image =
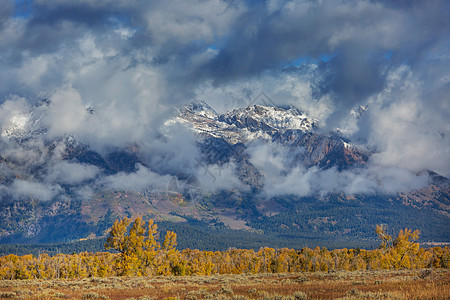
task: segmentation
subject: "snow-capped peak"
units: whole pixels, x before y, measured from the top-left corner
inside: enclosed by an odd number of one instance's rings
[[[358,119],[361,117],[364,112],[368,110],[368,106],[370,105],[366,104],[368,105],[361,105],[358,107],[351,110],[350,114]]]
[[[49,104],[49,100],[45,99],[40,102],[27,111],[21,111],[11,115],[9,119],[4,121],[0,126],[1,136],[8,139],[14,139],[18,141],[22,141],[30,139],[35,137],[47,131],[43,126],[41,121],[45,112],[46,108]]]
[[[242,127],[238,125],[254,126],[258,124],[271,127],[275,129],[282,130],[290,129],[294,130],[309,131],[313,129],[316,125],[317,121],[308,117],[301,111],[292,107],[286,108],[288,109],[278,107],[258,105],[253,105],[245,108],[236,109],[223,115],[219,116],[219,120],[223,121],[229,124],[235,123],[237,127]]]
[[[187,105],[182,109],[181,113],[188,113],[206,117],[210,118],[214,118],[217,116],[217,112],[206,103],[202,101],[198,101],[200,102],[195,102]]]
[[[197,134],[222,138],[234,144],[240,142],[244,143],[250,140],[261,138],[270,140],[275,131],[296,130],[304,132],[311,131],[316,127],[317,121],[308,117],[301,111],[292,107],[286,108],[275,107],[260,105],[254,105],[238,109],[219,115],[207,104],[203,102],[199,102],[190,104],[181,109],[179,115],[169,123],[178,122],[188,124]]]
[[[28,130],[29,125],[28,127],[30,117],[29,114],[19,114],[11,116],[11,117],[2,128],[2,134],[1,132],[2,137],[19,137],[25,134]]]

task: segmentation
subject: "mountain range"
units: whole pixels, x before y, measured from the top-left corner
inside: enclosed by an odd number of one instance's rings
[[[392,231],[407,227],[421,230],[423,243],[450,242],[450,180],[430,170],[411,175],[422,183],[415,188],[390,189],[390,171],[378,170],[370,174],[372,151],[351,141],[337,130],[326,132],[321,126],[320,121],[309,116],[297,108],[256,104],[219,114],[205,102],[196,102],[180,108],[175,115],[165,121],[158,140],[162,144],[170,138],[170,130],[185,132],[194,140],[193,144],[186,144],[186,149],[193,146],[196,156],[188,158],[190,166],[163,166],[154,162],[161,156],[170,161],[170,152],[155,153],[139,144],[99,149],[73,135],[50,136],[45,125],[45,114],[52,102],[43,100],[28,113],[12,116],[1,129],[0,152],[0,243],[47,243],[102,238],[116,218],[142,216],[156,219],[162,227],[180,230],[180,246],[213,249],[232,247],[288,246],[298,248],[305,246],[361,246],[373,243],[375,239],[375,224],[387,224]],[[95,117],[95,110],[88,106],[85,113]],[[361,108],[359,115],[368,108]],[[136,187],[135,182],[144,182]]]

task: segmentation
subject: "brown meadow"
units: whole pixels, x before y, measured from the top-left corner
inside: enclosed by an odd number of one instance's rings
[[[173,276],[86,278],[78,280],[65,280],[61,279],[47,280],[4,280],[0,282],[0,298],[23,299],[123,299],[272,299],[394,299],[450,299],[450,271],[446,269],[418,269],[412,270],[343,271],[333,272],[258,274],[215,275],[207,276]]]

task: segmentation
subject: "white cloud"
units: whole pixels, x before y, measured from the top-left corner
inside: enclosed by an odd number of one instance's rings
[[[153,189],[157,191],[164,191],[168,184],[172,176],[162,176],[139,164],[135,173],[130,173],[128,174],[121,172],[117,174],[108,176],[103,178],[99,183],[102,188],[107,189],[119,190],[132,191],[142,191],[146,189]]]
[[[95,178],[99,171],[97,167],[90,165],[76,163],[64,161],[60,161],[54,165],[49,168],[49,173],[46,178],[51,182],[55,182],[69,184],[78,184],[83,182],[83,181]]]
[[[178,44],[186,44],[198,40],[209,43],[214,43],[215,38],[224,34],[228,31],[234,20],[246,9],[238,3],[231,5],[225,1],[216,0],[208,1],[201,1],[197,0],[191,1],[176,0],[169,4],[164,1],[157,1],[145,12],[145,18],[149,32],[156,40],[156,44],[163,45],[167,42],[175,42]]]
[[[61,187],[58,185],[45,184],[45,183],[29,181],[26,180],[16,179],[10,188],[10,192],[14,195],[18,197],[30,197],[44,201],[50,200],[57,195],[61,191]]]
[[[205,165],[200,163],[198,170],[197,177],[203,191],[206,192],[215,192],[221,190],[226,190],[237,189],[242,190],[246,188],[244,187],[240,181],[236,173],[236,165],[231,162],[221,166],[217,165]]]
[[[65,87],[55,93],[51,98],[52,103],[50,104],[50,108],[44,120],[44,121],[49,128],[49,134],[56,137],[69,133],[70,134],[76,133],[85,123],[88,115],[84,108],[82,98],[78,91],[71,87]]]
[[[424,174],[418,175],[410,170],[398,167],[377,165],[369,162],[368,166],[362,168],[339,171],[334,168],[323,170],[317,167],[307,168],[295,161],[296,156],[292,149],[273,143],[271,144],[253,145],[248,149],[251,163],[259,169],[264,177],[264,191],[269,196],[292,194],[300,196],[306,196],[333,193],[360,194],[366,193],[371,194],[377,193],[386,194],[391,194],[421,188],[429,181],[428,175]]]
[[[409,68],[403,66],[390,73],[387,84],[384,90],[371,99],[369,112],[371,125],[369,135],[369,142],[372,147],[376,147],[379,151],[373,155],[372,159],[374,163],[385,166],[396,166],[412,170],[416,172],[429,169],[434,170],[446,176],[450,176],[450,165],[443,163],[450,158],[450,126],[447,119],[450,113],[449,108],[432,105],[428,102],[429,95],[424,93],[424,83],[419,80]]]

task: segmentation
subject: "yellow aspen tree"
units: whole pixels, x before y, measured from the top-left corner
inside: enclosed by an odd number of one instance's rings
[[[262,268],[262,273],[266,273],[273,272],[273,266],[275,253],[275,249],[266,247],[263,247],[265,248],[261,248],[258,252],[258,255],[260,259]]]
[[[447,246],[446,246],[442,249],[444,249],[442,258],[442,262],[440,267],[443,268],[449,268],[450,266],[450,248]]]
[[[278,273],[289,272],[290,258],[288,251],[288,249],[284,248],[277,251],[276,256],[274,263],[274,272]]]
[[[167,231],[164,240],[162,247],[158,252],[156,262],[157,262],[156,271],[158,275],[173,275],[173,266],[177,265],[178,257],[178,252],[175,247],[177,243],[176,240],[176,234],[172,231]]]
[[[134,221],[128,233],[128,227],[132,221],[126,218],[122,220],[116,220],[111,229],[105,245],[105,249],[114,249],[120,253],[120,256],[117,264],[121,275],[135,275],[139,276],[152,274],[154,269],[154,260],[159,249],[160,251],[160,245],[156,242],[157,230],[157,226],[152,219],[147,222],[143,222],[141,218],[137,217]]]
[[[379,247],[379,248],[387,250],[388,249],[393,247],[392,242],[392,236],[387,234],[387,229],[386,225],[382,224],[378,225],[376,225],[376,229],[375,231],[379,238],[381,239],[382,243]]]
[[[411,229],[406,228],[400,231],[398,235],[394,242],[394,249],[396,253],[395,258],[395,268],[411,268],[411,257],[414,257],[418,252],[420,247],[419,243],[414,242],[419,238],[419,234],[420,234],[419,230],[412,231]]]

